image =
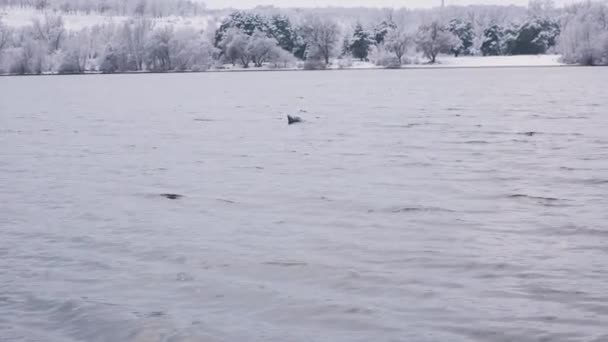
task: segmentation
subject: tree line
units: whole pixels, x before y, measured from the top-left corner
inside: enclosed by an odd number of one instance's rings
[[[395,68],[411,62],[411,55],[421,55],[430,63],[435,63],[439,54],[496,56],[555,52],[562,53],[565,62],[592,65],[608,65],[608,5],[604,2],[582,2],[557,11],[548,0],[532,1],[525,15],[516,21],[489,19],[481,29],[478,18],[470,15],[450,17],[448,11],[435,10],[415,25],[389,11],[378,20],[365,23],[358,21],[348,25],[331,15],[277,13],[267,14],[256,11],[239,11],[231,13],[207,30],[176,26],[151,20],[149,16],[134,16],[122,22],[92,26],[79,30],[67,30],[61,16],[49,11],[43,19],[34,19],[30,25],[19,28],[12,28],[0,23],[0,72],[18,74],[103,72],[108,73],[136,71],[200,71],[232,65],[244,68],[257,67],[323,69],[334,63],[347,68],[354,60],[369,61],[379,66]]]
[[[0,7],[11,8],[34,8],[38,10],[66,13],[79,13],[88,14],[95,13],[107,15],[130,16],[140,16],[161,17],[173,15],[188,16],[195,16],[204,13],[205,9],[205,5],[201,2],[189,0],[0,0]]]

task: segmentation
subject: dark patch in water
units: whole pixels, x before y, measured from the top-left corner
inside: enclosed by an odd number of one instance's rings
[[[515,195],[510,195],[509,198],[524,199],[529,199],[547,201],[560,201],[560,199],[556,198],[549,197],[545,197],[533,196],[521,194],[513,194]]]
[[[560,206],[558,207],[568,206],[562,202],[567,202],[568,200],[558,198],[548,197],[537,196],[533,196],[522,194],[515,194],[513,195],[507,196],[512,199],[524,200],[536,202],[538,204],[549,207]]]
[[[194,120],[194,121],[203,122],[211,122],[214,120],[201,118],[197,118],[195,119]]]
[[[183,198],[185,196],[177,194],[165,193],[167,194],[160,194],[160,196],[171,200],[178,200]]]
[[[222,202],[228,204],[236,204],[236,202],[231,200],[221,199],[216,199],[217,201]]]
[[[160,311],[154,311],[147,314],[146,317],[162,317],[166,315],[164,312]]]
[[[389,212],[396,213],[418,213],[422,212],[426,213],[435,212],[452,212],[454,211],[448,209],[436,207],[395,207],[397,208],[392,208],[388,210]],[[373,210],[372,210],[367,211],[371,213],[376,212]]]
[[[585,184],[598,185],[608,184],[608,179],[599,179],[594,178],[590,179],[587,179],[580,181]]]
[[[482,140],[475,140],[471,141],[467,141],[463,143],[466,144],[475,144],[479,145],[484,144],[490,144],[490,142]]]
[[[540,133],[531,131],[529,132],[524,132],[519,134],[527,136],[531,137],[536,135]]]
[[[307,266],[307,263],[301,262],[282,262],[273,261],[269,262],[264,262],[263,264],[267,265],[285,267],[290,267]]]

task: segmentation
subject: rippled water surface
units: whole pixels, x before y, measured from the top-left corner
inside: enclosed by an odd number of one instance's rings
[[[350,341],[466,342],[471,341],[608,341],[608,69],[574,68],[238,73],[0,78],[0,342]],[[307,122],[287,127],[286,114],[300,114]],[[173,200],[160,194],[183,195]]]

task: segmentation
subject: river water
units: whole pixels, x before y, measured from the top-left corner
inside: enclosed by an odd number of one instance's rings
[[[508,69],[228,73],[0,78],[0,342],[365,341],[467,342],[472,341],[608,341],[608,68],[512,68]],[[288,127],[286,114],[300,115],[306,122]],[[160,194],[183,195],[172,200]]]

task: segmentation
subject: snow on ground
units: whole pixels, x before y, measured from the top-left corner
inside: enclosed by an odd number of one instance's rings
[[[415,60],[416,63],[405,65],[402,68],[443,68],[466,67],[510,67],[539,66],[560,66],[565,64],[560,61],[561,55],[526,55],[524,56],[467,56],[463,57],[443,56],[438,56],[436,64],[429,64],[420,56],[410,56],[410,59]],[[353,61],[351,65],[344,69],[375,69],[382,68],[368,61]],[[345,67],[340,67],[339,61],[332,64],[332,69],[339,69]]]
[[[430,67],[494,67],[517,66],[554,66],[565,65],[559,61],[561,57],[560,55],[525,55],[521,56],[468,56],[464,57],[442,56],[438,58],[438,63],[433,65],[423,65]]]
[[[84,13],[56,13],[61,15],[68,30],[76,30],[97,25],[125,22],[129,17],[125,16],[105,15],[97,13],[86,14]],[[42,19],[47,14],[56,14],[52,11],[39,11],[33,8],[0,8],[0,17],[3,23],[12,27],[23,27],[31,24],[33,19],[37,18]],[[158,25],[174,25],[176,28],[189,26],[198,29],[205,29],[211,20],[211,16],[204,16],[189,17],[171,16],[151,19]]]

